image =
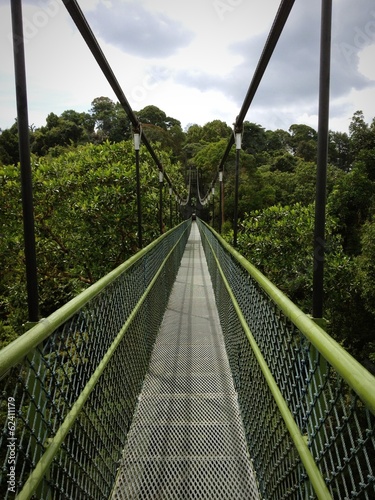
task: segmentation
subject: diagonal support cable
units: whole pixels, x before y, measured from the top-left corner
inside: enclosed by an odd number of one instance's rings
[[[81,9],[76,0],[62,0],[66,8],[75,24],[85,41],[106,78],[130,120],[135,130],[141,130],[141,124],[129,103],[117,79],[98,42]],[[164,178],[174,192],[178,195],[171,181],[165,172],[163,166],[143,131],[142,134],[142,140],[159,170],[164,173]]]
[[[260,58],[251,82],[239,113],[234,124],[234,131],[242,130],[243,122],[256,93],[281,34],[294,4],[295,0],[282,0]],[[222,171],[230,151],[234,143],[234,135],[231,134],[225,151],[217,171]],[[218,173],[215,178],[216,181]]]
[[[285,25],[294,4],[295,0],[282,0],[277,13],[256,69],[239,114],[236,119],[235,128],[241,129],[243,122],[265,72]]]
[[[261,55],[253,77],[250,84],[239,113],[234,124],[234,131],[231,135],[217,171],[211,183],[211,187],[215,184],[221,172],[223,172],[225,163],[235,142],[235,136],[237,132],[242,132],[244,120],[268,65],[281,34],[284,28],[290,13],[293,7],[295,0],[281,0],[281,2]],[[203,198],[205,201],[210,192],[210,189]]]

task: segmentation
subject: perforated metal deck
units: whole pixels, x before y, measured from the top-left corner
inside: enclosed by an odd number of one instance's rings
[[[129,433],[112,498],[113,500],[126,499],[255,499],[259,497],[251,462],[248,455],[244,433],[221,330],[213,292],[198,229],[193,222],[191,233],[153,351],[149,369]]]

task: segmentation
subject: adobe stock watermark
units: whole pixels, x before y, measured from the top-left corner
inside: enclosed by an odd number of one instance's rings
[[[8,471],[6,476],[7,478],[7,489],[9,492],[16,493],[16,449],[17,445],[16,428],[16,415],[15,398],[11,397],[8,397],[7,427],[8,432],[7,443],[7,459]]]
[[[244,2],[242,1],[244,0],[213,0],[213,6],[220,20],[224,20],[225,16],[229,13],[232,13],[235,9],[237,7]]]
[[[134,86],[131,92],[132,99],[136,102],[141,102],[145,100],[151,91],[158,87],[160,83],[153,75],[148,74],[142,80],[141,84]]]
[[[338,44],[340,50],[349,65],[352,59],[358,52],[374,42],[375,40],[375,11],[371,11],[369,21],[361,28],[357,26],[354,29],[354,34],[352,43],[343,42]]]
[[[51,19],[55,17],[59,13],[61,6],[58,0],[39,0],[38,5],[39,9],[29,18],[25,16],[23,18],[23,36],[25,45],[39,34],[40,30],[46,27]],[[15,50],[23,42],[20,35],[16,33],[14,34],[10,33],[7,38],[14,44]]]

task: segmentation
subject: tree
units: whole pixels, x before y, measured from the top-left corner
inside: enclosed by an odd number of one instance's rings
[[[242,149],[246,152],[250,154],[255,155],[264,151],[266,147],[267,141],[267,137],[266,132],[264,128],[257,124],[245,121],[244,124],[243,136],[242,145]]]
[[[340,224],[340,231],[343,237],[343,244],[346,252],[350,255],[358,255],[360,252],[360,236],[361,228],[368,218],[370,209],[374,195],[374,183],[370,181],[367,175],[359,168],[354,168],[350,172],[338,179],[337,183],[328,197],[327,204],[330,211],[337,219]]]
[[[363,298],[367,310],[375,316],[375,289],[374,285],[375,281],[375,220],[368,220],[363,226],[361,233],[361,252],[357,259],[358,267],[358,280],[362,298]]]
[[[294,154],[300,157],[306,161],[312,161],[316,160],[317,152],[317,132],[313,128],[306,125],[298,124],[294,124],[289,127],[290,137],[290,145]]]
[[[137,113],[138,118],[150,142],[156,143],[160,143],[163,149],[169,149],[173,154],[174,160],[182,160],[183,156],[182,149],[185,138],[184,134],[182,130],[180,121],[166,115],[166,113],[155,106],[150,105],[145,107]]]
[[[208,143],[218,142],[222,139],[228,139],[232,131],[228,125],[224,122],[220,120],[214,120],[205,124],[202,128],[202,132],[201,141]]]
[[[220,141],[210,143],[202,147],[194,157],[192,162],[197,168],[201,169],[204,175],[207,182],[209,182],[217,170],[226,148],[227,144],[227,140],[225,139],[218,140]],[[234,157],[233,152],[231,155],[232,159]]]
[[[311,307],[313,239],[314,221],[314,209],[313,205],[304,206],[299,203],[289,206],[273,206],[265,209],[251,212],[241,221],[239,237],[239,251],[264,273],[269,279],[279,287],[294,301],[308,313]],[[330,255],[339,253],[343,254],[340,244],[340,239],[334,234],[335,224],[334,219],[327,219],[327,236],[329,251],[327,258],[327,266],[330,266]]]
[[[83,128],[87,135],[87,140],[91,139],[94,132],[95,122],[93,118],[89,113],[83,112],[77,112],[74,110],[65,110],[60,116],[61,119],[69,122],[74,123],[78,126]]]
[[[269,153],[276,152],[277,154],[286,153],[284,152],[290,153],[290,134],[286,131],[279,129],[274,131],[268,130],[265,132],[266,136],[266,148]]]
[[[278,170],[276,171],[287,172],[292,172],[294,171],[298,161],[296,157],[290,153],[284,152],[284,153],[274,157],[271,161],[272,161],[271,166],[271,170],[273,171]]]
[[[112,142],[121,142],[125,140],[130,140],[132,137],[132,128],[130,120],[127,115],[121,104],[117,102],[115,105],[115,111],[110,132],[109,130],[108,140]]]
[[[159,127],[164,130],[168,130],[167,123],[167,116],[165,112],[161,110],[157,107],[152,105],[148,105],[137,113],[139,121],[143,124],[150,124]]]
[[[110,98],[101,96],[94,99],[91,104],[90,114],[91,118],[94,122],[94,128],[95,132],[92,138],[93,142],[97,143],[101,143],[107,140],[111,142],[120,142],[131,138],[131,126],[130,121],[120,103],[114,103]]]
[[[157,107],[152,105],[148,105],[137,113],[138,119],[143,124],[148,124],[153,125],[160,128],[164,130],[170,130],[174,128],[178,127],[182,130],[180,121],[174,118],[166,116],[166,113]]]
[[[351,122],[349,126],[349,134],[352,154],[355,156],[362,150],[375,149],[375,128],[374,121],[372,127],[368,126],[364,119],[363,111],[359,110],[354,113]]]
[[[185,139],[182,148],[182,152],[184,160],[187,164],[191,163],[190,161],[204,146],[202,139],[202,126],[195,124],[188,127],[185,133]]]
[[[0,164],[7,165],[13,164],[16,165],[19,161],[19,156],[18,133],[18,126],[16,121],[9,129],[1,130],[0,128]]]
[[[108,141],[100,145],[88,144],[64,152],[58,157],[34,157],[32,162],[33,174],[36,240],[41,306],[41,315],[46,316],[74,296],[85,287],[100,278],[136,252],[138,243],[137,233],[136,182],[134,168],[134,149],[131,141],[113,144]],[[15,166],[0,167],[0,190],[5,195],[0,197],[0,225],[2,236],[0,240],[0,252],[2,256],[2,273],[0,283],[0,320],[20,331],[27,316],[23,246],[22,215],[19,168]],[[140,152],[144,240],[145,244],[153,240],[159,233],[157,206],[159,198],[159,183],[158,170],[143,146]],[[172,165],[168,154],[160,149],[157,153],[170,177],[182,195],[184,185],[179,164]]]
[[[93,122],[88,114],[84,113],[78,113],[72,110],[66,110],[59,118],[55,113],[50,113],[46,119],[46,125],[38,129],[33,133],[31,147],[31,151],[39,156],[43,156],[49,153],[59,154],[61,150],[68,146],[81,144],[89,141],[93,132]]]
[[[90,113],[95,122],[95,130],[100,133],[103,140],[107,139],[111,130],[115,114],[115,103],[111,99],[107,97],[102,96],[96,98],[92,101],[91,106]]]
[[[329,136],[328,159],[329,162],[347,173],[351,169],[352,157],[350,145],[350,140],[348,134],[339,132],[334,132],[330,131]]]
[[[290,206],[273,206],[266,209],[251,212],[241,221],[238,239],[238,251],[259,269],[295,303],[307,314],[311,311],[312,297],[314,209],[313,204],[306,206],[298,203]],[[326,225],[326,237],[327,245],[324,280],[325,300],[325,317],[328,321],[328,332],[361,362],[374,372],[375,351],[374,334],[375,315],[373,286],[374,258],[374,226],[368,225],[363,233],[363,244],[370,245],[366,257],[361,260],[359,269],[364,272],[357,277],[356,260],[346,255],[341,243],[341,237],[338,231],[336,219],[328,211]],[[225,237],[231,242],[232,234],[228,233]],[[363,291],[358,285],[362,279]]]

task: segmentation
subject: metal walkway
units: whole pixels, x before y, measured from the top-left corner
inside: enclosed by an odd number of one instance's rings
[[[194,222],[190,236],[153,351],[149,369],[129,433],[112,498],[113,500],[126,499],[255,499],[259,497],[245,438],[217,311],[210,278],[197,226]]]

